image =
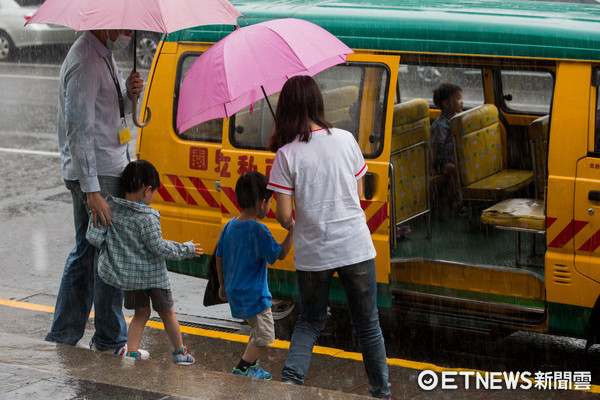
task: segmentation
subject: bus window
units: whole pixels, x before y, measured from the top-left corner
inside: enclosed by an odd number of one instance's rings
[[[268,96],[269,101],[268,104],[264,98],[247,107],[237,112],[230,120],[230,128],[233,132],[230,133],[230,139],[233,145],[238,148],[266,150],[269,139],[273,132],[274,119],[270,108],[269,103],[274,114],[276,109],[279,93]]]
[[[223,121],[221,118],[215,119],[204,122],[189,129],[182,133],[179,137],[184,140],[220,143],[222,140]],[[180,70],[178,75],[179,77],[179,87],[180,89],[187,72],[193,63],[200,55],[200,53],[192,53],[182,57],[182,60],[179,65]]]
[[[364,64],[350,63],[333,67],[321,72],[314,77],[322,92],[324,104],[325,118],[336,127],[352,132],[366,157],[378,156],[382,148],[384,120],[383,113],[389,79],[389,73],[388,69],[378,64]],[[231,118],[230,139],[233,146],[238,148],[266,150],[269,139],[273,132],[273,117],[266,101],[262,99],[252,105],[241,110]],[[273,111],[275,111],[279,94],[268,96]]]
[[[396,103],[403,102],[417,98],[423,98],[427,100],[432,108],[434,107],[432,95],[434,86],[442,82],[451,82],[456,84],[462,88],[463,94],[464,108],[469,109],[484,104],[484,90],[481,69],[438,66],[433,66],[401,65],[399,69],[398,79],[399,87],[399,95],[396,99]]]
[[[554,81],[551,72],[537,71],[509,70],[502,70],[500,73],[502,102],[501,106],[506,112],[540,115],[549,114],[553,91]]]

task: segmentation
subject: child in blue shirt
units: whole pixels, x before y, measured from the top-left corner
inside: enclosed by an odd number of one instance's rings
[[[291,249],[293,242],[293,221],[285,239],[281,244],[277,243],[266,226],[257,221],[264,218],[270,209],[273,191],[267,189],[268,177],[258,172],[252,171],[243,175],[238,179],[235,190],[236,199],[242,211],[239,216],[230,220],[223,229],[218,242],[216,254],[216,263],[219,282],[219,298],[229,302],[233,318],[244,318],[250,327],[250,338],[245,352],[237,366],[233,369],[233,373],[267,380],[271,380],[271,374],[263,370],[257,362],[263,348],[275,341],[274,324],[271,311],[270,294],[267,281],[267,263],[272,264],[278,259],[284,259]]]

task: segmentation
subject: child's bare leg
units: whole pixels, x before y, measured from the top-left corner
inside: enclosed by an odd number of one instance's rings
[[[151,312],[149,304],[147,307],[136,309],[128,330],[127,349],[130,352],[137,352],[140,344],[143,333],[144,327],[150,316]]]
[[[250,336],[249,341],[244,354],[242,357],[243,360],[250,364],[254,364],[258,359],[264,347],[265,346],[258,346],[254,345],[250,342],[252,341],[252,336]]]
[[[246,349],[243,355],[235,369],[239,370],[245,373],[248,368],[256,363],[261,353],[264,346],[257,346],[252,343],[253,334],[250,334],[249,341],[247,345]]]
[[[163,322],[166,332],[172,345],[175,350],[180,350],[183,346],[182,338],[179,324],[175,314],[173,308],[171,308],[167,311],[158,313],[160,317]]]

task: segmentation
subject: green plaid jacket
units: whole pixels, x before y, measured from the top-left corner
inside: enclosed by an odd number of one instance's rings
[[[163,239],[160,224],[160,212],[147,205],[109,196],[107,200],[112,211],[111,224],[105,228],[101,223],[95,228],[91,217],[86,236],[90,243],[100,249],[100,254],[98,264],[98,274],[109,285],[126,290],[136,290],[154,288],[170,289],[171,285],[168,277],[165,259],[180,260],[193,257],[195,249],[192,242],[179,243]]]

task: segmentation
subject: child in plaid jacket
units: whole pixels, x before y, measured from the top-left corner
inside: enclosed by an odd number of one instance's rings
[[[145,325],[151,315],[150,304],[151,299],[153,309],[158,312],[174,350],[172,354],[174,363],[188,365],[193,363],[194,359],[183,345],[179,324],[173,310],[173,302],[170,283],[167,273],[165,259],[180,260],[204,254],[202,248],[191,241],[182,244],[161,238],[160,213],[150,206],[160,184],[158,172],[152,164],[144,160],[138,160],[130,163],[125,169],[121,178],[121,184],[125,193],[124,199],[109,196],[107,200],[112,212],[111,223],[107,228],[100,224],[95,228],[91,218],[86,237],[89,242],[100,249],[98,265],[98,274],[106,283],[124,290],[124,308],[135,310],[135,314],[129,327],[126,356],[141,359],[149,358],[149,354],[138,349]]]

